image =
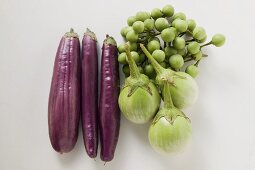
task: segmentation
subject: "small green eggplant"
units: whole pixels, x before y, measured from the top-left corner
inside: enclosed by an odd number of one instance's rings
[[[125,117],[130,121],[134,123],[141,124],[145,123],[151,120],[155,115],[160,105],[161,99],[160,95],[159,95],[157,87],[152,83],[146,75],[140,73],[138,68],[130,53],[129,46],[126,44],[125,48],[127,56],[127,60],[129,65],[130,71],[130,75],[127,79],[126,77],[125,83],[120,93],[118,101],[120,109]]]

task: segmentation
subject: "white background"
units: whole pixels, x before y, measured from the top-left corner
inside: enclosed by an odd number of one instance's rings
[[[107,170],[134,170],[138,169],[157,170],[255,170],[255,164],[255,80],[254,31],[255,5],[255,0],[212,0],[197,0],[187,1],[181,0],[167,1],[145,0],[147,1],[93,0],[0,0],[0,170],[7,170]],[[47,105],[54,58],[59,41],[62,35],[72,27],[78,32],[81,38],[87,26],[96,33],[98,38],[100,48],[107,33],[115,37],[118,43],[122,42],[119,31],[126,23],[126,18],[140,10],[150,10],[155,7],[162,7],[169,2],[175,7],[176,11],[182,11],[196,20],[198,24],[206,28],[209,40],[214,33],[224,33],[227,38],[225,46],[221,48],[211,47],[205,51],[210,55],[200,64],[200,74],[197,79],[200,89],[200,95],[197,104],[185,111],[192,121],[193,131],[193,140],[187,149],[179,154],[167,156],[160,155],[153,151],[148,142],[147,137],[148,125],[134,125],[122,118],[119,140],[114,160],[104,166],[102,161],[97,156],[96,161],[86,155],[82,139],[81,132],[74,150],[68,154],[60,155],[53,150],[49,142],[47,120]]]

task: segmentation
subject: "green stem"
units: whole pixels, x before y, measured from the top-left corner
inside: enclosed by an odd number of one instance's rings
[[[88,35],[89,36],[96,41],[97,41],[97,39],[95,33],[93,32],[88,28],[87,28],[85,33],[84,34],[84,35]]]
[[[105,41],[104,39],[104,44],[113,45],[113,46],[117,46],[117,44],[114,38],[110,36],[107,34],[106,37]]]
[[[201,46],[201,48],[212,44],[212,42],[209,42]]]
[[[185,36],[185,33],[181,33],[177,36],[182,37],[184,34]]]
[[[66,33],[65,33],[64,37],[71,38],[78,38],[78,34],[74,32],[74,29],[72,28],[70,28],[70,31]]]
[[[186,55],[185,55],[182,57],[186,59],[192,57],[192,55],[191,54],[187,52]]]
[[[165,82],[163,89],[164,106],[165,108],[170,109],[174,107],[174,103],[173,105],[170,89],[171,85],[169,82]]]
[[[186,39],[186,43],[189,42],[191,42],[195,40],[194,37],[193,39],[187,40]]]
[[[197,61],[194,65],[197,67],[198,67],[198,65],[201,60],[201,59]]]
[[[186,58],[188,59],[184,60],[184,62],[188,62],[193,60],[193,58]]]
[[[149,52],[144,46],[143,44],[140,44],[140,46],[142,50],[149,60],[154,68],[157,74],[161,74],[164,70],[164,69],[152,56]]]
[[[152,31],[151,30],[150,35],[155,36],[162,34],[161,33],[156,31]]]
[[[192,35],[194,34],[189,30],[187,30],[187,34],[188,33]]]
[[[139,78],[140,74],[139,70],[134,60],[131,55],[129,47],[126,43],[125,45],[125,49],[127,56],[128,63],[130,68],[130,76],[133,78]]]

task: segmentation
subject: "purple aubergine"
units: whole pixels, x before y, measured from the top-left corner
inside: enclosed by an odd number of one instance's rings
[[[118,140],[119,135],[120,121],[120,112],[118,104],[119,88],[119,74],[117,56],[118,54],[116,45],[116,41],[111,37],[107,36],[107,37],[104,41],[102,49],[101,68],[100,98],[99,109],[99,120],[100,118],[99,124],[100,132],[101,154],[101,160],[107,162],[113,160],[114,154]]]
[[[78,35],[72,31],[66,33],[62,38],[59,45],[55,59],[54,67],[51,85],[49,97],[48,110],[48,117],[49,135],[52,146],[57,152],[64,153],[71,151],[74,147],[77,141],[78,133],[78,129],[80,114],[80,75],[81,71],[80,66],[80,45]]]
[[[84,34],[82,44],[82,83],[81,87],[82,91],[81,96],[82,94],[82,102],[81,106],[82,110],[82,126],[84,143],[86,151],[89,157],[94,158],[97,156],[98,140],[98,83],[98,61],[97,46],[97,42],[95,34],[88,29]]]

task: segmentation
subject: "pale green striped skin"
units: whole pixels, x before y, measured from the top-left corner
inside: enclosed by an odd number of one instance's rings
[[[138,87],[136,91],[130,96],[128,97],[130,86],[125,87],[121,92],[119,96],[119,105],[120,109],[125,117],[130,121],[134,123],[141,124],[145,123],[151,120],[155,115],[159,108],[161,99],[157,89],[154,84],[150,82],[148,85],[149,89],[150,87],[151,94],[146,90],[144,88]]]
[[[176,108],[168,109],[162,108],[157,114],[149,129],[148,138],[149,136],[149,141],[154,150],[160,153],[171,153],[176,152],[180,150],[186,145],[190,138],[192,133],[189,119],[178,109]]]
[[[175,74],[184,77],[182,78],[178,77],[178,76],[173,78],[173,81],[175,85],[171,86],[170,90],[172,99],[175,107],[179,108],[180,109],[186,108],[193,105],[196,101],[198,97],[198,92],[199,92],[197,83],[196,82],[191,76],[186,73],[182,72],[175,72]]]

